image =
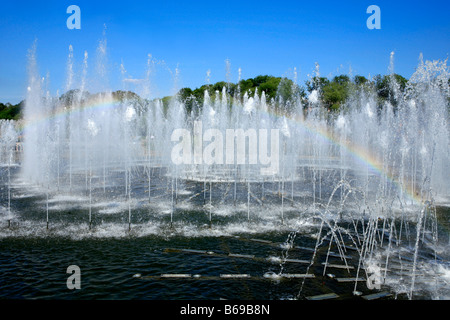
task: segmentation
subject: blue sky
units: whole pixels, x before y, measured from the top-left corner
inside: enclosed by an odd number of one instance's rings
[[[417,65],[420,52],[426,60],[446,59],[450,52],[450,1],[444,1],[317,1],[143,1],[9,1],[1,5],[0,34],[0,102],[17,103],[25,97],[27,82],[27,53],[37,39],[37,61],[41,76],[49,75],[49,90],[52,95],[63,92],[66,81],[66,68],[69,44],[74,48],[74,73],[80,76],[84,51],[89,53],[88,91],[96,92],[96,51],[106,26],[108,84],[102,83],[113,90],[122,89],[141,90],[121,81],[120,65],[123,61],[128,78],[140,79],[145,77],[148,53],[158,62],[152,76],[151,96],[156,97],[172,94],[176,87],[199,87],[206,82],[206,72],[210,70],[210,83],[226,80],[226,58],[230,61],[230,81],[238,81],[238,68],[242,69],[242,79],[264,74],[293,77],[292,69],[297,68],[299,82],[303,83],[313,71],[317,61],[322,76],[353,73],[365,76],[388,73],[390,52],[395,51],[395,72],[409,78]],[[370,30],[366,27],[367,7],[374,4],[381,8],[381,30]],[[68,5],[77,4],[81,10],[81,30],[69,30],[66,25]],[[178,84],[174,82],[169,69],[173,74],[178,65],[179,73]]]

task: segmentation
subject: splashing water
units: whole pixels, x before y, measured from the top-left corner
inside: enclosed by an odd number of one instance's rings
[[[333,247],[346,266],[349,247],[355,252],[356,272],[412,299],[417,289],[427,291],[431,298],[448,297],[448,213],[450,185],[446,175],[450,158],[450,138],[448,109],[449,93],[447,61],[420,61],[405,90],[399,90],[395,81],[391,82],[393,97],[379,106],[375,92],[367,88],[356,90],[337,114],[331,115],[320,109],[321,90],[313,90],[306,100],[297,97],[267,101],[265,91],[230,95],[226,86],[211,97],[206,90],[204,102],[188,112],[183,101],[176,94],[166,106],[160,99],[148,100],[131,95],[119,96],[107,89],[88,96],[87,51],[84,56],[80,88],[60,97],[50,97],[45,91],[37,71],[36,46],[29,53],[29,81],[23,122],[0,121],[0,157],[8,190],[8,203],[1,221],[20,220],[20,228],[0,230],[1,237],[46,235],[72,237],[127,237],[132,231],[135,236],[182,234],[187,237],[230,236],[237,234],[260,234],[281,230],[289,234],[286,242],[292,244],[308,224],[316,230],[308,234],[317,240],[308,273],[322,253],[329,259]],[[252,163],[250,150],[262,148],[260,135],[252,138],[251,132],[280,130],[279,169],[267,175],[260,175],[266,164],[260,159]],[[175,164],[172,157],[174,142],[170,138],[175,129],[184,129],[192,135],[191,161]],[[221,146],[219,137],[225,138],[230,128],[247,134],[244,147],[244,162],[235,161],[239,155],[229,154],[230,146]],[[49,232],[38,227],[43,218],[38,206],[30,217],[20,205],[11,211],[11,200],[18,203],[28,197],[38,200],[43,193]],[[99,45],[95,69],[101,86],[107,85],[106,42],[105,38]],[[139,84],[147,99],[151,91],[150,70],[156,66],[149,54],[146,78]],[[66,91],[75,88],[72,45],[68,57]],[[279,279],[290,251],[285,249],[278,273],[268,273]],[[226,80],[231,82],[231,62],[226,59]],[[176,231],[164,232],[169,218]],[[202,121],[202,130],[195,132],[194,121]],[[215,161],[207,162],[203,156],[209,151]],[[391,53],[390,71],[393,78],[394,57]],[[179,72],[178,67],[173,78],[177,87]],[[211,129],[216,130],[212,137],[205,134]],[[16,170],[12,180],[11,168],[15,166]],[[130,228],[121,228],[125,221]]]

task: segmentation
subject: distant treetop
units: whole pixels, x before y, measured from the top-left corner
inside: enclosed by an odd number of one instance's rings
[[[308,105],[307,96],[315,90],[319,92],[320,101],[321,105],[330,111],[338,111],[355,90],[373,90],[377,94],[380,104],[384,101],[389,101],[395,105],[395,101],[392,87],[398,88],[402,92],[407,86],[408,80],[397,74],[390,75],[377,75],[372,79],[368,79],[363,76],[357,75],[351,78],[347,75],[339,75],[329,79],[325,77],[314,77],[306,81],[304,86],[298,85],[290,79],[283,77],[276,77],[268,75],[259,75],[253,78],[243,79],[236,83],[221,81],[214,84],[207,84],[195,89],[186,87],[179,90],[176,97],[184,103],[187,112],[202,108],[206,91],[212,101],[225,90],[231,101],[235,99],[242,99],[244,95],[253,96],[256,92],[260,97],[263,91],[267,101],[273,103],[275,108],[279,108],[284,103],[300,99],[304,106]],[[67,92],[59,97],[59,102],[70,107],[77,101],[82,101],[94,97],[99,94],[91,94],[87,91],[81,92],[78,88]],[[22,118],[22,112],[25,100],[15,105],[0,103],[0,119],[12,119],[17,120]],[[115,100],[123,101],[127,100],[138,106],[144,107],[148,101],[142,98],[134,92],[117,90],[111,93]],[[164,97],[160,99],[167,111],[171,97]]]

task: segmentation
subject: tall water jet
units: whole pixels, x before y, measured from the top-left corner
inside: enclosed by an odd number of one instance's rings
[[[24,117],[23,154],[13,151],[18,132],[11,123],[0,122],[1,159],[5,169],[5,212],[28,223],[28,217],[17,203],[28,201],[33,204],[39,221],[44,217],[53,234],[77,237],[119,237],[127,233],[123,223],[138,236],[170,237],[174,234],[194,237],[207,248],[215,234],[233,242],[243,240],[231,237],[246,232],[263,235],[272,241],[281,234],[287,235],[289,244],[303,236],[311,241],[313,257],[307,273],[322,267],[316,276],[325,278],[333,267],[332,258],[340,258],[344,273],[355,267],[356,276],[382,277],[384,286],[391,285],[397,275],[389,268],[400,262],[402,269],[406,264],[404,256],[408,255],[410,272],[405,278],[408,297],[415,298],[424,264],[442,265],[447,239],[439,220],[437,203],[445,207],[450,188],[446,175],[449,157],[448,88],[448,68],[445,62],[421,62],[404,89],[397,82],[392,58],[388,80],[389,96],[382,100],[371,85],[356,87],[338,111],[328,112],[318,80],[318,64],[309,95],[300,95],[294,82],[280,81],[277,93],[262,90],[264,86],[245,91],[231,83],[231,63],[226,64],[226,85],[205,87],[203,99],[192,96],[185,100],[177,93],[170,99],[150,99],[150,72],[155,66],[149,55],[143,80],[130,77],[122,63],[122,90],[112,92],[108,84],[106,51],[106,41],[101,41],[97,54],[97,72],[94,79],[87,78],[87,52],[82,63],[80,84],[74,66],[73,48],[69,47],[65,93],[60,97],[51,97],[37,70],[36,49],[29,50],[29,81]],[[189,147],[190,161],[174,162],[172,158],[173,146],[180,141],[172,141],[171,136],[175,129],[184,129],[193,143]],[[228,132],[235,133],[227,147],[227,140],[218,149],[219,131],[225,139]],[[206,232],[199,226],[208,220],[211,227],[213,214],[216,228]],[[279,156],[276,169],[269,167],[273,149]],[[78,227],[77,221],[85,221],[88,212],[90,232]],[[252,163],[253,150],[267,150],[261,162],[260,154]],[[272,130],[280,134],[263,141],[261,135]],[[142,89],[142,97],[128,90],[133,84]],[[283,252],[282,270],[287,269],[287,252]],[[176,222],[177,228],[166,232],[169,213],[171,227]],[[174,74],[174,86],[178,92],[178,67]],[[20,232],[34,236],[40,233],[22,228]],[[238,157],[239,142],[246,156]],[[35,194],[29,196],[25,190],[35,187]],[[20,163],[20,174],[16,176],[15,162]],[[18,176],[25,185],[13,183]],[[212,161],[205,161],[205,155],[211,155]],[[354,292],[360,290],[355,280]],[[279,149],[271,148],[279,141]],[[202,129],[196,126],[201,121]]]

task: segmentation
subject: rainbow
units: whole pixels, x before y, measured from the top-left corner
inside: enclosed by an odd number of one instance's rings
[[[370,169],[374,173],[381,177],[384,177],[406,196],[416,204],[421,204],[424,202],[417,192],[413,191],[409,183],[402,184],[396,178],[393,172],[378,159],[368,150],[350,141],[337,140],[326,126],[314,126],[310,124],[302,118],[298,116],[295,117],[277,114],[274,112],[266,111],[267,115],[274,116],[278,118],[285,117],[288,122],[309,133],[320,137],[325,141],[341,147],[356,160]],[[67,108],[62,105],[49,115],[36,115],[19,124],[19,132],[22,134],[30,127],[39,125],[46,122],[55,120],[62,119],[69,114],[75,114],[93,110],[94,111],[112,109],[120,107],[124,104],[122,101],[111,94],[103,96],[96,96],[77,108]]]
[[[421,204],[424,202],[417,192],[413,191],[409,183],[401,184],[395,176],[393,172],[378,159],[368,150],[348,140],[337,140],[330,131],[324,126],[319,127],[313,126],[298,116],[296,117],[285,117],[289,122],[312,134],[318,135],[325,141],[341,147],[356,160],[370,169],[374,173],[381,177],[385,177],[389,182],[396,186],[397,189],[402,191],[406,195],[408,199],[413,201],[416,204]]]
[[[81,104],[76,108],[67,108],[66,106],[62,105],[52,111],[51,114],[37,114],[33,115],[24,121],[19,124],[18,128],[20,133],[24,133],[27,128],[34,126],[38,126],[44,123],[55,120],[62,119],[66,116],[72,114],[80,114],[87,111],[92,110],[101,110],[112,109],[120,107],[122,103],[120,99],[116,98],[112,95],[106,95],[99,98],[97,96],[88,100],[85,104]]]
[[[344,141],[336,139],[330,130],[325,126],[314,126],[306,121],[301,117],[297,115],[291,116],[283,114],[279,114],[271,111],[267,107],[266,115],[278,118],[284,117],[291,124],[311,134],[321,137],[324,141],[341,147],[356,160],[363,165],[368,167],[371,171],[380,177],[384,177],[406,196],[407,199],[418,205],[422,205],[424,200],[417,191],[414,191],[410,183],[406,183],[402,184],[395,176],[394,172],[367,149],[348,140]]]

